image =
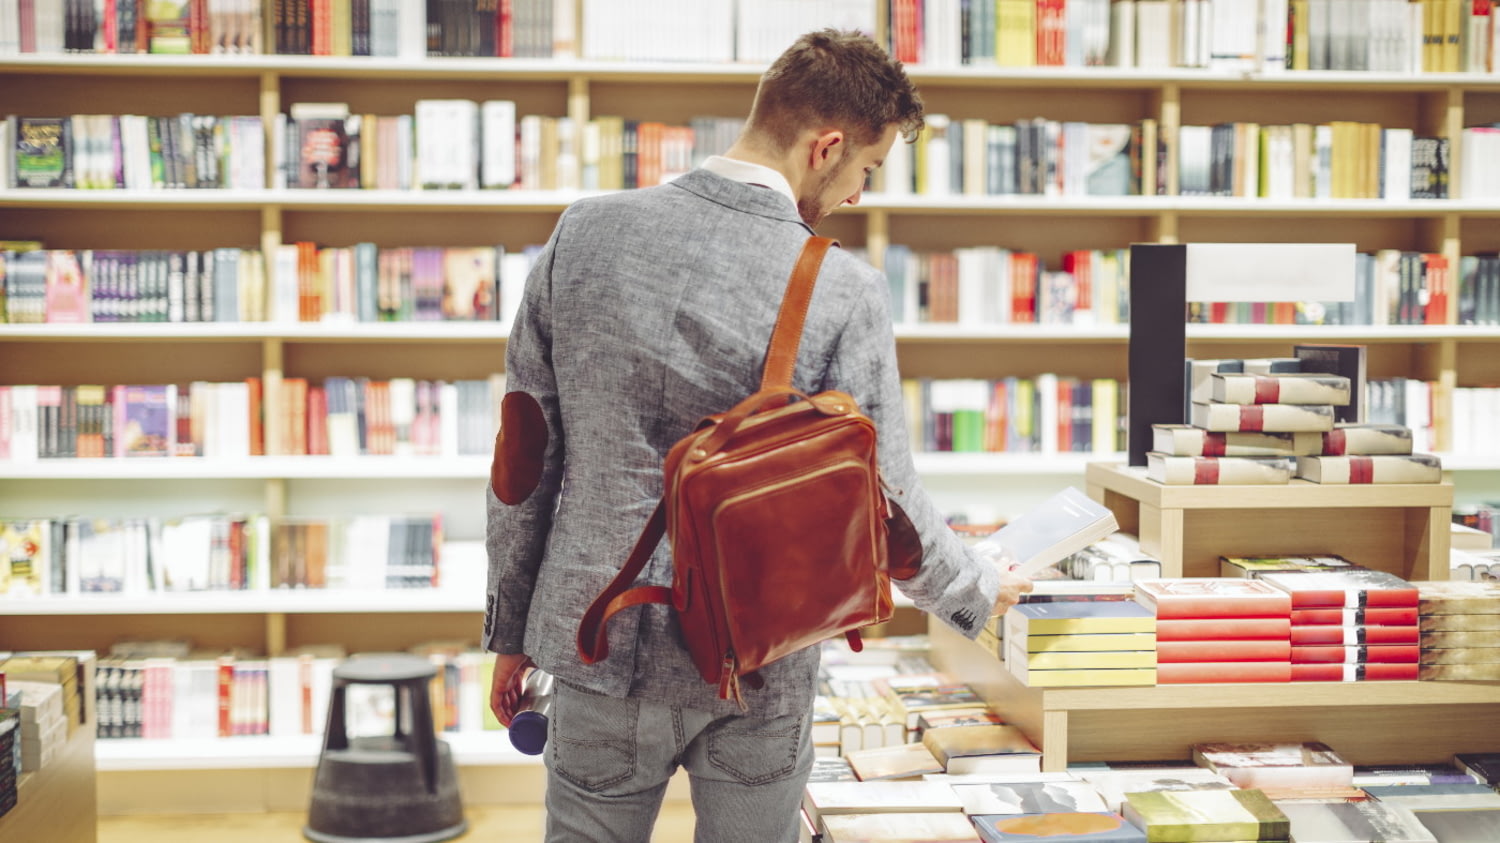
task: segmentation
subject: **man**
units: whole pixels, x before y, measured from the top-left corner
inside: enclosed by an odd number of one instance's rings
[[[761,670],[763,689],[746,689],[747,714],[698,677],[669,606],[649,605],[621,613],[610,623],[610,658],[585,667],[574,649],[579,619],[627,556],[662,492],[662,461],[669,448],[706,416],[726,409],[756,390],[768,340],[790,269],[813,228],[837,206],[857,203],[868,174],[881,164],[899,133],[910,137],[922,124],[922,102],[901,67],[865,36],[826,30],[801,37],[763,76],[745,130],[728,153],[666,185],[577,202],[564,213],[531,273],[507,348],[508,383],[488,500],[489,589],[483,643],[497,655],[490,703],[503,723],[514,713],[516,673],[533,662],[558,678],[547,755],[548,841],[648,841],[668,779],[680,764],[689,771],[698,841],[771,843],[797,839],[797,811],[812,759],[809,716],[818,670],[818,647],[807,648]],[[951,532],[918,481],[910,454],[885,280],[879,272],[836,248],[826,257],[811,301],[793,380],[806,393],[835,388],[849,392],[878,427],[881,470],[923,538],[922,569],[899,586],[920,606],[971,637],[1031,586],[980,560]],[[663,542],[641,581],[668,585],[672,564]]]

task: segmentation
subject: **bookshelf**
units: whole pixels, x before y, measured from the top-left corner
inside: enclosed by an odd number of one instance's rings
[[[584,120],[603,113],[682,123],[697,115],[740,116],[747,110],[760,66],[679,62],[437,58],[421,60],[261,55],[67,55],[0,56],[0,114],[258,114],[267,127],[294,102],[345,102],[360,113],[409,113],[419,98],[512,99],[521,112]],[[822,231],[878,258],[893,243],[937,251],[991,243],[1033,251],[1054,267],[1067,249],[1127,247],[1131,242],[1353,242],[1360,251],[1393,248],[1459,255],[1500,249],[1500,200],[1273,200],[1170,196],[1095,198],[889,196],[873,191],[829,220]],[[208,249],[229,245],[269,250],[284,243],[464,246],[501,243],[510,250],[545,241],[558,213],[582,191],[0,190],[0,238],[38,239],[58,249]],[[1468,123],[1500,119],[1500,75],[1324,72],[1266,75],[1185,69],[977,68],[935,70],[911,69],[931,112],[1007,123],[1042,115],[1056,120],[1159,121],[1163,129],[1235,118],[1265,122],[1366,120],[1454,137]],[[504,330],[493,324],[444,322],[337,325],[298,323],[0,325],[0,384],[156,383],[362,374],[371,377],[481,378],[503,367]],[[0,462],[0,512],[16,516],[188,514],[207,509],[326,516],[368,511],[441,510],[452,542],[479,542],[487,458],[426,459],[265,457],[231,461],[196,459]],[[180,636],[265,650],[332,641],[356,649],[477,635],[483,596],[474,590],[399,601],[389,595],[272,595],[234,603],[227,594],[198,601],[139,598],[115,602],[39,601],[0,611],[0,638],[25,637],[13,646],[106,647],[118,637]],[[983,378],[1056,372],[1085,377],[1126,378],[1125,326],[1086,327],[1017,324],[979,328],[914,323],[898,327],[898,352],[907,377]],[[1500,384],[1500,328],[1189,325],[1188,350],[1194,356],[1272,356],[1309,341],[1368,343],[1371,377],[1409,376],[1454,386]],[[107,813],[149,803],[148,790],[194,778],[238,786],[241,799],[302,807],[306,774],[273,749],[274,763],[237,762],[198,750],[120,745],[101,750],[101,804]],[[941,507],[980,519],[1023,510],[1040,497],[1084,480],[1086,462],[1118,454],[922,454],[918,466]],[[1443,453],[1457,496],[1475,501],[1500,495],[1500,459]],[[514,758],[480,753],[474,764],[511,766]],[[521,779],[540,781],[538,769],[521,764]]]

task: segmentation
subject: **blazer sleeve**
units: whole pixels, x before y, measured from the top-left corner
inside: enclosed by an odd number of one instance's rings
[[[488,567],[483,643],[489,651],[512,654],[523,653],[525,630],[534,588],[545,551],[561,480],[565,443],[560,419],[556,377],[552,364],[552,272],[554,251],[561,229],[561,223],[532,266],[508,340],[505,360],[507,392],[501,403],[501,417],[486,495],[487,507],[486,540]]]
[[[1000,589],[1000,574],[994,566],[982,560],[952,531],[919,480],[910,447],[910,436],[895,349],[895,336],[888,305],[888,284],[880,277],[870,285],[871,292],[858,300],[840,337],[831,372],[831,386],[849,391],[876,426],[880,467],[888,485],[890,498],[904,510],[921,537],[922,561],[917,575],[895,583],[916,605],[971,639],[978,635],[992,611]]]

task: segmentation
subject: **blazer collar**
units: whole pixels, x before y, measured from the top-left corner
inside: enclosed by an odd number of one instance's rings
[[[785,196],[771,189],[751,185],[733,180],[700,167],[692,170],[667,183],[688,191],[709,201],[744,212],[767,218],[792,222],[802,227],[810,234],[816,234],[797,214],[794,208],[789,206]]]

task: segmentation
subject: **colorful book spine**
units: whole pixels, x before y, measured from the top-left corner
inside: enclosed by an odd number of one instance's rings
[[[1272,432],[1322,432],[1334,429],[1333,405],[1249,404],[1238,404],[1193,402],[1190,416],[1190,424],[1207,430],[1221,432],[1259,431]]]
[[[1210,384],[1212,401],[1233,404],[1277,404],[1342,406],[1348,404],[1350,397],[1350,383],[1348,378],[1334,375],[1304,373],[1269,375],[1215,373],[1211,377]]]
[[[1440,458],[1430,454],[1410,454],[1403,455],[1341,456],[1305,456],[1297,458],[1296,474],[1300,478],[1323,484],[1404,484],[1437,483],[1443,478]]]
[[[1295,466],[1293,458],[1280,456],[1210,457],[1174,456],[1153,451],[1147,453],[1147,474],[1149,478],[1165,485],[1280,485],[1289,483]]]

